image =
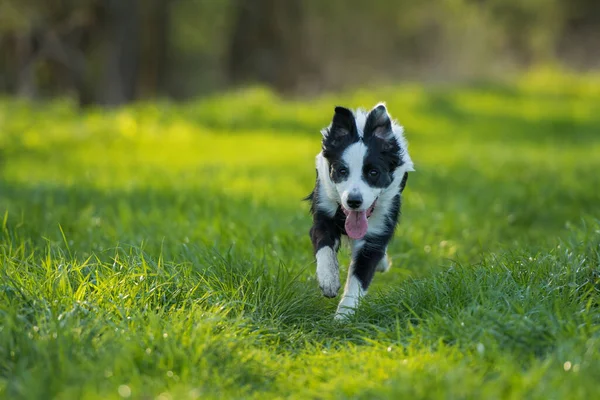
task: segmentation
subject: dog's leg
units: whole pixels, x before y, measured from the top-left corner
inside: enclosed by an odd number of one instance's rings
[[[316,272],[318,282],[324,296],[332,298],[336,296],[340,288],[339,266],[338,265],[337,254],[340,244],[341,233],[336,227],[332,220],[327,220],[321,219],[315,221],[315,225],[311,229],[310,233],[314,248],[317,267]]]
[[[332,298],[336,296],[340,288],[340,283],[339,268],[335,246],[333,247],[326,246],[319,249],[316,254],[316,260],[317,266],[316,273],[318,282],[324,296]]]
[[[353,314],[360,300],[366,293],[378,265],[385,256],[385,246],[383,246],[363,241],[356,241],[354,245],[351,264],[349,268],[348,276],[343,296],[339,304],[335,317],[336,320],[341,320]]]

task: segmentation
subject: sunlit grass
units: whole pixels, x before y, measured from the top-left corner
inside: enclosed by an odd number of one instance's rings
[[[597,395],[600,252],[600,135],[600,82],[594,77],[580,78],[541,71],[508,86],[477,85],[445,88],[410,85],[326,96],[308,101],[284,101],[265,90],[256,88],[176,105],[165,102],[145,103],[114,110],[91,109],[78,113],[68,101],[36,105],[5,98],[0,104],[0,397],[14,398],[336,398],[593,398]],[[314,157],[320,146],[320,129],[328,124],[334,104],[369,107],[384,99],[393,115],[405,126],[416,170],[409,178],[401,223],[389,251],[395,262],[390,274],[377,276],[367,299],[349,324],[332,324],[335,302],[321,297],[314,279],[307,204],[301,201],[314,185]],[[349,255],[345,249],[340,256],[345,271]]]

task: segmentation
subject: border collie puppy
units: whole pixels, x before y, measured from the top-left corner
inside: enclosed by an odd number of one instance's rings
[[[401,204],[401,194],[406,184],[409,171],[414,171],[412,162],[407,150],[407,143],[403,135],[403,128],[392,121],[384,104],[379,104],[368,112],[358,109],[355,114],[347,108],[336,107],[332,122],[329,127],[323,130],[322,150],[316,157],[317,180],[314,190],[307,198],[311,203],[313,223],[310,233],[317,265],[316,272],[320,287],[325,297],[336,297],[340,287],[340,280],[337,253],[342,235],[348,236],[352,251],[352,258],[343,295],[334,318],[341,319],[353,313],[360,299],[366,292],[376,271],[385,272],[390,266],[386,251],[399,217]]]

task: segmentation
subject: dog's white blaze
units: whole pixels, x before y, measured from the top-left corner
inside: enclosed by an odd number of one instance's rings
[[[349,275],[347,280],[342,299],[339,304],[336,312],[335,319],[339,320],[353,314],[360,300],[366,293],[362,288],[358,278],[354,275],[352,271],[349,271]]]
[[[355,122],[359,136],[362,138],[364,135],[364,128],[366,124],[366,120],[368,115],[368,113],[361,109],[359,109],[355,114]]]
[[[319,284],[323,291],[330,296],[334,296],[338,291],[340,286],[339,269],[335,251],[330,247],[323,247],[317,251],[316,255],[317,269],[316,271]]]
[[[381,190],[379,189],[370,187],[363,179],[363,170],[364,158],[367,151],[367,146],[361,141],[348,146],[342,155],[342,159],[349,170],[349,175],[347,179],[335,185],[337,189],[337,192],[341,194],[341,201],[344,208],[351,210],[347,203],[348,197],[351,193],[359,192],[362,197],[363,202],[359,210],[364,211],[371,207]]]

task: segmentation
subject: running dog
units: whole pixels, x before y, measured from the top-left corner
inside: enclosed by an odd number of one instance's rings
[[[331,125],[322,131],[322,150],[316,157],[316,168],[317,176],[314,190],[307,198],[311,203],[313,223],[310,233],[316,260],[316,275],[324,297],[335,297],[340,289],[339,267],[337,257],[342,235],[347,235],[353,252],[343,295],[334,318],[342,319],[354,313],[359,301],[366,293],[376,271],[385,272],[391,267],[387,254],[387,247],[393,235],[400,214],[402,193],[406,185],[409,171],[414,171],[413,164],[407,150],[407,143],[403,134],[403,128],[391,119],[384,104],[378,104],[369,112],[360,109],[355,112],[343,107],[336,107]]]

